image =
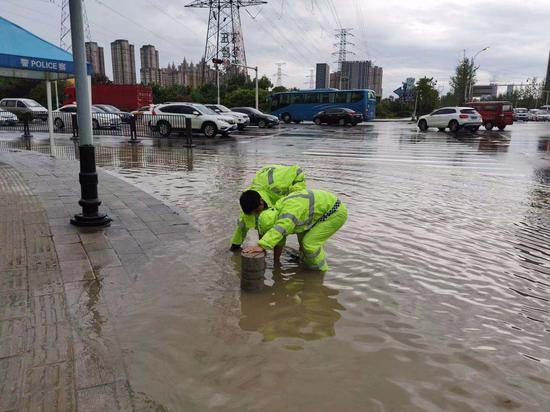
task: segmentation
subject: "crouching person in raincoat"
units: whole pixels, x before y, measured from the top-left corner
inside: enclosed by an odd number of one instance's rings
[[[261,238],[256,246],[252,246],[244,249],[245,252],[250,252],[281,248],[285,242],[286,236],[297,233],[306,266],[313,270],[328,271],[328,266],[323,245],[331,236],[343,226],[347,219],[347,208],[334,194],[319,190],[304,190],[290,194],[277,202],[274,207],[261,213],[258,220],[258,225]],[[273,256],[277,262],[280,251]]]
[[[273,206],[277,201],[293,192],[306,189],[305,175],[300,167],[296,165],[289,166],[277,165],[268,165],[259,170],[256,174],[251,186],[246,189],[240,196],[241,211],[234,234],[231,240],[231,250],[236,250],[240,249],[241,245],[245,240],[247,234],[250,229],[257,229],[257,223],[258,215],[263,211]]]

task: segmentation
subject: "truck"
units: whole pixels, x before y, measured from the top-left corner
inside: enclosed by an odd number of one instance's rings
[[[131,111],[143,106],[147,106],[153,103],[153,98],[151,86],[139,85],[130,85],[108,84],[102,85],[92,85],[92,104],[107,104],[112,105],[123,111]],[[64,93],[64,104],[71,104],[76,102],[76,93],[74,87],[66,87]]]

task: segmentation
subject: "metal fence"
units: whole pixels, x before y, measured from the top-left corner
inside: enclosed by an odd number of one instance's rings
[[[184,115],[164,114],[157,116],[151,114],[123,115],[108,113],[100,113],[92,112],[92,126],[94,135],[122,136],[131,138],[176,137],[183,136],[189,139],[192,133],[190,118]],[[17,119],[0,117],[0,130],[17,132],[28,135],[34,132],[48,132],[48,113],[35,113],[32,117],[19,115]],[[74,138],[78,136],[78,123],[76,113],[54,111],[52,114],[55,133],[71,134]]]

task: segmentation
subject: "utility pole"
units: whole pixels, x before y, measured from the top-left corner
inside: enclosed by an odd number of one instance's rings
[[[239,68],[235,74],[241,73],[246,75],[247,64],[244,43],[244,38],[241,25],[240,9],[244,7],[256,6],[267,4],[267,1],[257,0],[195,0],[184,7],[197,8],[209,8],[209,16],[204,57],[204,64],[202,68],[202,83],[206,83],[206,63],[214,59],[229,59],[231,65]]]
[[[276,76],[276,81],[275,83],[276,87],[281,87],[282,85],[282,78],[287,75],[283,73],[282,68],[282,67],[287,64],[283,62],[279,63],[276,63],[277,67],[277,71],[276,74],[273,75]]]
[[[306,80],[305,84],[308,85],[309,89],[314,89],[315,83],[314,78],[315,80],[314,70],[312,69],[310,69],[310,73],[307,77],[306,75]]]
[[[343,28],[336,30],[335,36],[339,41],[333,45],[339,49],[332,54],[339,57],[337,61],[340,73],[339,78],[339,89],[342,89],[342,83],[344,75],[343,70],[343,64],[347,59],[347,55],[350,54],[354,55],[355,53],[349,50],[348,51],[348,46],[354,46],[354,43],[351,43],[348,39],[348,37],[353,37],[353,34],[351,33],[352,29],[348,28]]]

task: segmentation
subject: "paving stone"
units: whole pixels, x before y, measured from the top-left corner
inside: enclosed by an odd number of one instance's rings
[[[74,233],[74,234],[57,235],[53,236],[53,238],[54,244],[59,245],[69,244],[76,243],[80,243],[81,241],[78,235],[79,234]]]
[[[60,263],[61,267],[61,271],[62,277],[64,282],[69,282],[82,281],[93,280],[95,279],[92,267],[89,260],[85,259],[86,260],[74,261],[68,261]]]
[[[25,152],[12,153],[0,152],[0,280],[0,410],[88,410],[125,411],[134,409],[131,387],[126,372],[123,353],[118,342],[115,325],[117,313],[141,302],[143,292],[139,287],[140,276],[155,257],[154,251],[168,242],[200,241],[200,234],[185,215],[179,215],[160,200],[117,178],[99,170],[102,207],[115,219],[109,228],[80,228],[70,225],[69,218],[81,210],[77,203],[80,196],[76,163]],[[13,165],[3,164],[4,159]]]
[[[134,408],[130,396],[130,388],[127,381],[118,381],[110,384],[79,390],[78,395],[79,410],[83,412],[103,412],[126,411],[132,411]]]
[[[90,251],[88,254],[92,266],[95,271],[110,267],[116,266],[120,266],[121,263],[116,252],[112,249],[104,249],[106,250]]]
[[[66,261],[83,260],[87,259],[87,255],[84,249],[81,244],[75,243],[77,244],[58,245],[56,247],[58,258],[61,262]]]

